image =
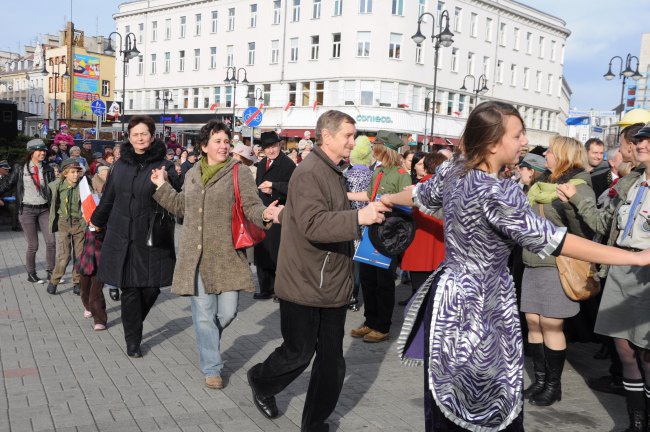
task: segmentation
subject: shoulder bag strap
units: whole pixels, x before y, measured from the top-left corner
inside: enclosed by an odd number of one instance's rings
[[[241,198],[239,189],[238,184],[238,169],[239,163],[235,163],[233,167],[233,184],[235,199],[235,201],[238,206],[241,206]]]
[[[382,177],[384,173],[383,170],[380,170],[375,181],[371,198],[370,197],[370,202],[374,202],[377,194],[378,187],[380,183]]]

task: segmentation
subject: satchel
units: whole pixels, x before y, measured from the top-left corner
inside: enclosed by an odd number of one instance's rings
[[[238,173],[239,163],[236,163],[233,168],[234,175],[233,180],[234,193],[235,197],[235,202],[232,207],[232,231],[233,245],[235,249],[245,249],[253,246],[263,241],[265,237],[265,231],[252,223],[246,218],[242,206],[240,193],[238,185]]]
[[[146,246],[153,248],[160,248],[171,249],[175,248],[174,241],[175,221],[172,215],[157,204],[156,209],[150,219],[146,240]]]
[[[582,301],[598,294],[601,289],[600,283],[594,277],[597,273],[594,264],[584,261],[564,256],[557,256],[556,263],[558,269],[560,281],[565,294],[570,299],[576,301]],[[539,204],[540,214],[544,218],[543,204]]]

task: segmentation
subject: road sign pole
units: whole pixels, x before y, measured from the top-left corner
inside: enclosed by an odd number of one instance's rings
[[[100,115],[96,116],[95,137],[95,139],[98,140],[99,138],[99,131],[101,123],[100,120]]]

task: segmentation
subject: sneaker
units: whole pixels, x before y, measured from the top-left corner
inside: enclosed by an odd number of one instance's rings
[[[36,272],[32,272],[34,273],[28,273],[28,277],[27,280],[32,283],[36,283],[41,284],[45,283],[47,280],[42,279],[38,276]]]
[[[85,309],[83,316],[84,314],[84,318],[90,318],[92,317],[92,313],[90,311],[86,310]]]
[[[373,331],[372,329],[365,325],[364,325],[360,327],[352,330],[350,334],[352,336],[350,337],[358,338],[362,338]]]
[[[363,341],[367,343],[376,343],[388,340],[389,336],[389,333],[383,333],[373,330],[367,334],[363,337]]]
[[[55,285],[51,283],[49,283],[47,289],[47,293],[52,295],[56,294],[57,289],[57,285]]]
[[[106,326],[103,324],[95,324],[94,327],[94,331],[101,331],[106,330]]]
[[[221,376],[210,376],[205,378],[205,386],[211,389],[222,389],[224,386],[223,381]]]

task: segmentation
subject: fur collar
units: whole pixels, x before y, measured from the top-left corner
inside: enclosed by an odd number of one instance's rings
[[[160,141],[154,140],[150,148],[142,155],[144,158],[141,162],[145,164],[162,161],[165,157],[166,153],[166,146]],[[127,141],[121,147],[121,160],[130,165],[136,165],[141,161],[138,161],[139,157],[135,152],[131,143]]]

